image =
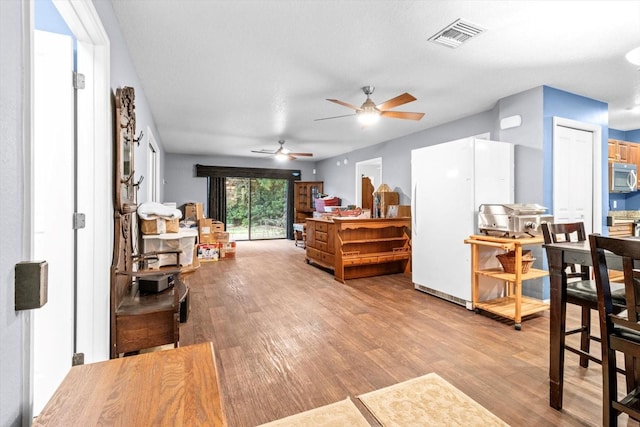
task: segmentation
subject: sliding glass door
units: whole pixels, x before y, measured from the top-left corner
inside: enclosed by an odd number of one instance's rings
[[[234,240],[282,239],[287,237],[287,189],[288,181],[284,179],[256,178],[242,178],[226,177],[226,229]]]

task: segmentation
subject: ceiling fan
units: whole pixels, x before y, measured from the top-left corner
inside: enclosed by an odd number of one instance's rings
[[[268,150],[252,150],[253,153],[273,155],[280,160],[294,160],[298,157],[311,157],[314,155],[311,153],[297,153],[291,152],[287,149],[283,147],[285,140],[279,140],[280,147],[276,151]]]
[[[425,113],[410,112],[390,111],[393,108],[416,100],[415,97],[406,92],[398,96],[377,105],[370,99],[370,94],[371,96],[376,88],[373,86],[364,86],[362,89],[367,98],[360,108],[356,106],[336,99],[327,99],[328,101],[333,102],[351,109],[355,110],[355,114],[353,114],[316,119],[315,121],[332,119],[356,115],[363,126],[367,126],[375,123],[382,116],[392,118],[415,120],[419,120],[423,117]]]

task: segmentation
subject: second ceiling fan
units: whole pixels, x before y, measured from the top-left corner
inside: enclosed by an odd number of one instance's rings
[[[298,157],[312,157],[314,154],[310,153],[290,152],[288,149],[284,148],[285,140],[279,140],[280,147],[276,151],[268,150],[252,150],[253,153],[273,155],[278,159],[286,160],[286,159],[290,160],[294,160]]]
[[[335,99],[326,99],[329,101],[346,107],[355,110],[354,114],[345,115],[316,119],[315,121],[325,120],[356,115],[363,126],[367,126],[376,122],[381,116],[385,117],[412,120],[420,120],[426,113],[391,111],[389,110],[393,108],[416,100],[415,97],[406,92],[402,94],[377,105],[371,100],[370,95],[372,95],[375,89],[375,86],[364,86],[362,89],[367,98],[360,108],[349,103]]]

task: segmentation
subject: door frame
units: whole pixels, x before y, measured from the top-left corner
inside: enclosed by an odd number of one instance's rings
[[[87,214],[87,225],[78,236],[78,264],[77,276],[79,283],[92,285],[79,287],[77,321],[81,329],[78,333],[79,352],[85,352],[85,361],[90,362],[109,359],[109,274],[113,228],[112,217],[113,209],[112,192],[112,144],[110,70],[110,41],[92,2],[80,2],[72,0],[51,0],[76,38],[80,49],[86,53],[87,63],[91,69],[87,71],[86,89],[78,92],[79,111],[83,114],[78,127],[78,138],[93,143],[81,144],[82,148],[78,153],[78,176],[82,176],[76,191],[82,204],[78,205],[78,211]],[[23,135],[24,165],[24,193],[23,220],[25,225],[23,233],[24,259],[33,259],[34,243],[34,174],[33,167],[34,143],[33,138],[34,118],[33,114],[34,98],[34,53],[33,44],[34,22],[34,0],[22,1],[23,52],[24,82]],[[29,312],[23,318],[23,354],[22,423],[26,426],[30,425],[33,417],[33,350],[33,313]]]
[[[558,132],[555,130],[559,127],[566,127],[588,132],[592,132],[592,188],[593,192],[592,207],[592,221],[593,233],[602,233],[602,137],[602,130],[601,126],[560,117],[554,116],[552,122],[552,141],[554,148],[558,142],[557,138]],[[555,157],[555,149],[552,148],[552,153]],[[552,171],[553,181],[555,183],[555,176]],[[555,193],[555,184],[552,184],[552,188]],[[554,195],[551,196],[553,201]]]
[[[354,203],[358,206],[362,206],[362,180],[361,178],[364,172],[370,171],[377,168],[377,173],[375,177],[378,181],[378,182],[374,184],[378,186],[382,183],[382,157],[374,158],[362,161],[356,162],[355,167],[355,183],[356,183]],[[374,187],[374,191],[376,191],[375,185]],[[366,174],[367,177],[371,175]]]

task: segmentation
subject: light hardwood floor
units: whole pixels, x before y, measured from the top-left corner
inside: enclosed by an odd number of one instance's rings
[[[469,311],[460,306],[414,290],[410,277],[399,274],[347,281],[346,286],[334,280],[332,274],[304,263],[304,250],[288,240],[238,242],[236,259],[206,263],[189,278],[191,310],[188,322],[181,325],[181,345],[213,341],[224,407],[229,426],[253,426],[364,393],[432,372],[436,373],[512,426],[601,426],[601,368],[593,363],[586,369],[579,367],[577,356],[567,352],[565,366],[564,410],[557,411],[548,406],[548,344],[549,313],[545,312],[523,321],[522,331],[515,331],[513,323]],[[577,321],[578,312],[569,306],[570,321]],[[622,417],[620,425],[639,425]]]

